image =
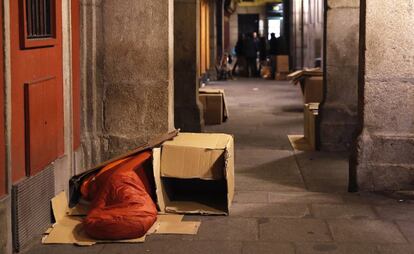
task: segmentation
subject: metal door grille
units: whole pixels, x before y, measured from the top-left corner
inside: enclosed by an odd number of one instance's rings
[[[50,201],[54,196],[55,187],[54,180],[54,166],[51,165],[33,177],[28,178],[13,186],[12,190],[13,226],[13,243],[15,251],[17,252],[21,250],[35,239],[39,239],[44,232],[51,224],[51,208]]]
[[[53,37],[52,24],[53,19],[52,15],[53,5],[52,6],[53,0],[26,0],[26,16],[27,34],[27,38],[30,39],[48,38]]]

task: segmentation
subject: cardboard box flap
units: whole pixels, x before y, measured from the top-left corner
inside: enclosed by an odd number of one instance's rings
[[[235,179],[234,170],[234,141],[232,137],[228,144],[225,154],[225,167],[226,173],[225,171],[227,182],[227,206],[228,211],[230,211],[230,207],[232,203],[234,196]]]
[[[195,214],[201,214],[220,215],[225,215],[229,214],[227,212],[217,208],[197,202],[193,201],[182,201],[174,202],[176,201],[173,201],[169,202],[165,209],[166,209],[166,212],[178,213]]]
[[[55,219],[55,222],[58,223],[64,219],[67,215],[68,205],[68,200],[65,192],[61,192],[51,200],[52,207],[52,211]]]
[[[223,89],[207,88],[200,88],[199,91],[199,93],[206,94],[224,94],[224,90]]]
[[[165,212],[165,204],[168,200],[167,196],[161,182],[161,170],[160,166],[161,160],[161,149],[159,148],[154,148],[153,151],[153,170],[155,183],[156,191],[157,203],[158,207],[161,212]]]
[[[215,134],[201,133],[203,134],[197,133],[179,133],[174,139],[170,141],[166,141],[163,145],[163,147],[172,146],[180,146],[196,148],[209,149],[219,149],[224,150],[229,142],[231,136],[227,134]]]

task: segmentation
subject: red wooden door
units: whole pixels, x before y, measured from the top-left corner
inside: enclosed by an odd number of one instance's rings
[[[3,68],[4,64],[3,43],[3,29],[0,29],[0,197],[6,193],[6,180],[5,149],[5,135],[4,130],[5,132],[4,123],[5,123],[4,118],[5,114],[4,113],[4,75]],[[3,24],[3,0],[0,0],[0,24]]]
[[[53,161],[64,153],[63,102],[62,59],[61,0],[10,0],[11,49],[12,107],[12,173],[13,183],[27,176],[35,175]]]

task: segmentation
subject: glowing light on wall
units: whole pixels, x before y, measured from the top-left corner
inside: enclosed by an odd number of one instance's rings
[[[259,34],[261,37],[264,33],[264,20],[260,19],[262,20],[259,20]]]
[[[268,36],[269,40],[270,38],[271,33],[275,33],[276,38],[280,37],[281,35],[281,26],[282,20],[280,19],[269,19],[268,22]]]

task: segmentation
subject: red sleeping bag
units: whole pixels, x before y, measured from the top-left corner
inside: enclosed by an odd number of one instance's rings
[[[95,239],[112,240],[116,240],[138,238],[143,236],[155,222],[157,217],[157,210],[155,205],[149,194],[149,185],[143,167],[144,162],[151,158],[151,152],[143,152],[141,154],[117,161],[110,164],[105,167],[96,175],[92,176],[84,181],[81,188],[82,197],[91,202],[91,208],[87,216],[84,221],[84,227],[87,234]]]

